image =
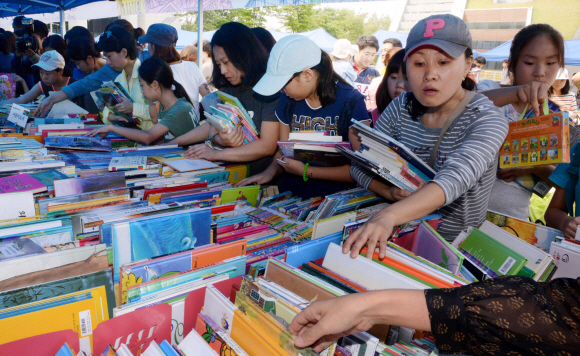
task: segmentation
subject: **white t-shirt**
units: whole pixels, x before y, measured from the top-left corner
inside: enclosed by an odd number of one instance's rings
[[[199,112],[199,87],[207,82],[195,63],[188,61],[180,61],[182,62],[170,65],[173,72],[174,79],[183,86],[194,106],[197,112]]]

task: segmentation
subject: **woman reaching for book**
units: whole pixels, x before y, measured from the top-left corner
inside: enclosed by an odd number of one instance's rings
[[[122,87],[132,100],[124,100],[115,106],[119,113],[130,114],[138,120],[137,127],[143,130],[148,130],[153,127],[155,123],[151,116],[149,103],[142,93],[138,78],[138,73],[141,63],[137,57],[137,48],[136,43],[131,34],[122,27],[118,26],[112,26],[109,30],[103,33],[100,38],[98,44],[99,49],[103,52],[106,58],[106,62],[113,69],[121,72],[114,81]],[[120,115],[113,114],[107,107],[103,111],[103,122],[108,124],[114,121],[127,122],[128,120]]]
[[[470,92],[476,83],[466,77],[473,61],[470,32],[462,20],[452,15],[435,15],[420,21],[410,32],[406,50],[404,67],[411,92],[407,92],[394,99],[378,120],[375,129],[399,141],[432,167],[436,173],[432,180],[409,196],[380,211],[343,243],[343,251],[355,258],[364,246],[368,245],[367,257],[371,258],[378,244],[380,258],[384,257],[387,241],[391,235],[394,227],[425,216],[435,211],[442,216],[443,223],[437,231],[449,241],[453,240],[460,232],[469,226],[479,226],[485,219],[488,200],[495,176],[499,150],[507,134],[508,124],[499,110],[483,95]],[[351,174],[359,184],[391,200],[396,200],[402,191],[389,185],[357,165],[352,165]]]
[[[374,325],[396,325],[433,333],[436,345],[440,352],[446,354],[453,353],[475,355],[575,355],[580,349],[580,334],[577,327],[580,323],[580,279],[556,279],[548,283],[539,283],[530,278],[515,276],[505,276],[465,286],[449,289],[407,290],[382,290],[348,295],[313,303],[294,318],[288,329],[297,336],[295,343],[298,348],[312,345],[318,353],[341,337],[370,329]]]
[[[252,118],[254,124],[258,130],[258,139],[246,144],[242,144],[244,139],[240,125],[230,133],[219,132],[208,123],[202,125],[170,142],[182,146],[208,141],[213,146],[219,146],[224,149],[214,149],[203,143],[190,147],[186,152],[185,157],[192,159],[206,159],[210,161],[221,161],[247,163],[250,167],[250,174],[256,174],[262,172],[269,165],[276,150],[279,135],[278,122],[274,113],[278,103],[278,95],[267,97],[256,95],[251,89],[265,73],[268,59],[267,51],[248,27],[239,23],[232,22],[222,25],[212,38],[211,45],[213,53],[213,85],[221,91],[238,99],[242,105]],[[202,106],[217,105],[217,94],[213,93],[203,97]]]
[[[106,125],[87,134],[89,136],[101,135],[103,138],[109,132],[114,132],[131,140],[144,143],[149,145],[161,139],[168,132],[175,136],[184,134],[199,125],[199,119],[193,106],[184,88],[174,79],[172,71],[168,64],[160,58],[153,57],[144,61],[139,68],[139,81],[145,98],[150,102],[160,102],[159,122],[148,130],[142,130],[111,125]]]
[[[276,43],[271,52],[266,74],[254,88],[257,94],[268,95],[279,91],[283,91],[276,113],[279,120],[280,141],[288,140],[289,132],[306,131],[318,131],[333,136],[341,136],[343,141],[349,141],[357,150],[359,146],[358,138],[349,130],[351,118],[370,125],[370,119],[366,109],[363,96],[333,71],[332,63],[329,56],[316,45],[313,41],[302,36],[295,35],[285,37]],[[338,191],[354,187],[354,182],[349,174],[350,164],[334,167],[311,167],[303,162],[285,157],[278,151],[276,159],[264,172],[238,182],[238,186],[255,183],[262,184],[269,182],[283,172],[287,172],[278,183],[281,191],[292,191],[294,195],[307,199],[312,197],[332,194]]]

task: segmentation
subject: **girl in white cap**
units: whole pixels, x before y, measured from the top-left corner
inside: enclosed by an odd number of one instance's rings
[[[323,51],[311,40],[299,34],[285,37],[276,43],[270,54],[266,73],[254,87],[254,91],[261,95],[271,95],[282,90],[276,114],[279,121],[280,141],[288,140],[289,132],[308,131],[324,132],[332,136],[342,136],[342,141],[349,141],[357,150],[359,143],[357,137],[349,131],[351,119],[364,122],[370,125],[370,119],[365,106],[362,94],[348,84],[334,71],[329,55]],[[284,173],[278,185],[282,191],[292,191],[294,195],[307,199],[317,196],[323,196],[354,187],[354,182],[350,176],[348,164],[335,167],[317,167],[297,160],[283,157],[280,151],[276,155],[277,159],[263,172],[241,181],[237,184],[244,185],[255,183],[262,184],[269,182],[277,176]]]
[[[550,97],[550,101],[551,101],[559,107],[561,111],[569,112],[570,117],[577,125],[578,109],[575,96],[570,90],[571,85],[568,70],[562,67],[558,73],[557,77],[553,84],[551,88],[552,94]]]
[[[45,52],[40,58],[39,62],[33,65],[40,68],[41,81],[34,86],[25,94],[17,98],[0,101],[0,105],[15,103],[18,104],[25,104],[33,101],[42,94],[48,96],[50,92],[60,91],[61,88],[75,81],[74,79],[63,75],[63,70],[65,66],[65,61],[61,54],[53,50]]]

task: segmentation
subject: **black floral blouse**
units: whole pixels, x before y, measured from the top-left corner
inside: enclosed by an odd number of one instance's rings
[[[580,355],[580,279],[556,279],[548,283],[539,283],[530,278],[514,276],[506,276],[458,288],[442,289],[431,289],[425,291],[432,331],[441,354],[498,355],[516,356],[521,355]]]

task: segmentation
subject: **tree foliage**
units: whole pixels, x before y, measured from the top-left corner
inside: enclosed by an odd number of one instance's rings
[[[222,24],[232,21],[240,22],[250,27],[265,27],[268,16],[277,18],[284,30],[296,33],[308,31],[322,27],[330,34],[337,38],[345,38],[354,43],[362,34],[370,35],[381,29],[388,29],[391,21],[388,16],[379,17],[375,14],[370,15],[362,13],[357,13],[351,10],[317,6],[312,4],[308,5],[293,5],[217,10],[204,12],[204,31],[217,30]],[[185,16],[185,22],[182,26],[182,30],[197,31],[197,12],[189,12],[178,16]]]
[[[225,23],[234,21],[242,23],[251,28],[256,27],[264,27],[267,21],[266,17],[269,13],[264,8],[258,7],[254,7],[252,8],[245,8],[204,11],[203,16],[203,30],[208,31],[215,30],[221,27]],[[197,12],[188,12],[177,16],[184,16],[186,20],[182,27],[183,30],[192,31],[197,32]]]

